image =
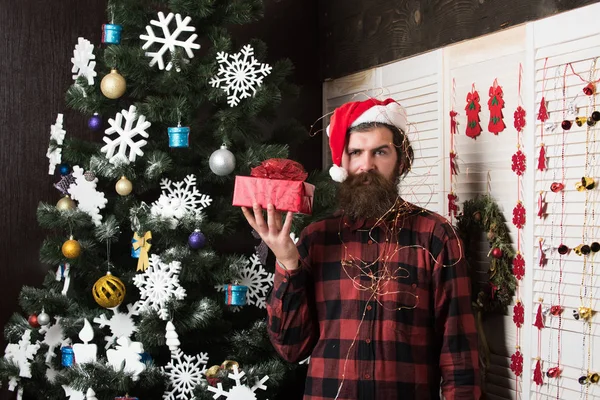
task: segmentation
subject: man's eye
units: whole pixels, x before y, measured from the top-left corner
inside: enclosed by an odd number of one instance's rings
[[[384,150],[379,150],[375,152],[377,153],[375,154],[380,155],[384,155],[388,153]]]

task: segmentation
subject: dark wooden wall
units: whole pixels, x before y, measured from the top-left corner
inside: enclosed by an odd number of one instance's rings
[[[64,101],[66,90],[72,81],[70,57],[79,35],[99,44],[101,36],[101,24],[106,22],[105,0],[70,0],[50,1],[28,0],[3,0],[0,9],[0,32],[3,39],[0,49],[0,100],[2,107],[0,114],[0,180],[2,187],[0,194],[0,286],[0,328],[4,326],[11,314],[18,310],[17,298],[22,285],[40,285],[47,268],[38,261],[38,250],[45,233],[37,226],[35,213],[39,201],[58,201],[58,192],[52,186],[53,181],[47,172],[48,164],[46,156],[50,129],[60,111],[65,114],[67,133],[81,138],[94,139],[83,117],[66,109]],[[237,38],[259,37],[268,44],[270,61],[285,57],[290,58],[296,67],[292,80],[302,88],[300,99],[284,104],[282,113],[297,118],[308,128],[321,113],[321,87],[318,68],[318,45],[317,0],[265,0],[265,19],[259,23],[235,29]],[[294,156],[305,164],[308,169],[319,168],[321,161],[321,142],[315,137],[297,150]],[[13,398],[15,394],[0,390],[0,400]],[[5,340],[0,336],[0,355],[4,352]]]
[[[321,0],[319,4],[320,24],[320,35],[322,42],[321,64],[323,79],[336,78],[472,38],[597,2],[598,0],[401,0]]]

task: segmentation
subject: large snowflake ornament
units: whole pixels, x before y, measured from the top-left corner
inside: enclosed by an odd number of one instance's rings
[[[228,54],[220,51],[217,55],[217,60],[219,64],[218,74],[210,80],[210,84],[214,87],[219,87],[224,90],[227,95],[228,103],[232,107],[238,105],[241,99],[248,98],[256,93],[256,88],[262,84],[263,78],[271,72],[272,67],[267,64],[258,62],[254,57],[254,50],[251,45],[245,45],[239,53],[233,54]]]
[[[116,114],[115,119],[110,118],[108,121],[110,127],[105,130],[105,135],[103,139],[106,145],[101,148],[101,152],[106,153],[106,158],[114,165],[121,163],[129,164],[131,162],[135,162],[137,156],[143,156],[144,152],[140,149],[148,143],[144,139],[133,141],[139,136],[147,139],[149,135],[146,131],[152,124],[146,120],[145,115],[138,115],[135,106],[131,105],[128,111],[124,109],[119,113]],[[113,140],[109,136],[116,134],[118,135]],[[123,119],[125,117],[125,123],[122,127]]]
[[[80,166],[74,165],[72,174],[76,181],[70,185],[68,191],[72,198],[78,202],[78,209],[85,212],[90,215],[95,225],[100,226],[102,218],[100,214],[100,210],[104,209],[107,203],[104,193],[96,190],[98,179],[96,178],[90,181],[84,175],[84,171]]]
[[[82,391],[66,385],[62,385],[62,387],[65,392],[65,396],[70,400],[86,400],[86,396],[85,395]]]
[[[94,47],[89,40],[79,37],[77,43],[73,52],[74,56],[71,60],[73,64],[72,71],[74,80],[81,76],[84,76],[90,86],[94,85],[94,79],[97,75],[96,71],[94,70],[96,63],[93,51]]]
[[[254,305],[260,308],[266,308],[265,297],[271,285],[273,284],[274,274],[266,271],[261,263],[259,255],[255,252],[250,258],[246,264],[241,270],[236,280],[239,285],[248,286],[247,297],[247,305]],[[242,308],[233,305],[230,310],[236,312]],[[214,287],[220,291],[224,290],[223,285],[218,285]]]
[[[259,380],[257,379],[255,383],[251,388],[241,383],[242,379],[245,375],[245,372],[239,372],[238,368],[235,364],[233,367],[233,372],[228,374],[229,379],[235,380],[236,385],[230,388],[227,392],[223,390],[222,382],[217,383],[217,387],[207,386],[207,390],[208,390],[216,394],[212,398],[217,399],[223,396],[229,400],[257,400],[255,393],[257,389],[266,390],[267,386],[263,384],[270,378],[265,376]]]
[[[132,374],[132,379],[137,380],[141,372],[145,370],[146,366],[141,360],[144,349],[141,342],[133,342],[127,337],[121,337],[116,340],[117,345],[115,349],[109,349],[106,353],[108,364],[118,371],[123,370],[123,372]]]
[[[18,343],[10,343],[6,346],[4,358],[17,365],[19,369],[19,377],[31,378],[31,362],[38,351],[40,347],[40,343],[31,343],[31,330],[26,330]]]
[[[114,344],[117,338],[124,337],[131,338],[132,334],[137,331],[137,327],[132,317],[139,315],[139,306],[137,301],[135,303],[127,305],[128,313],[122,313],[118,311],[118,306],[110,309],[113,313],[112,317],[109,320],[104,313],[98,317],[94,318],[93,322],[99,325],[100,329],[108,325],[111,331],[111,336],[105,336],[106,343],[105,348],[108,349]]]
[[[162,179],[160,185],[163,192],[157,201],[152,204],[151,211],[152,214],[169,219],[173,230],[176,227],[179,220],[184,217],[186,213],[198,213],[211,204],[212,200],[210,196],[200,193],[196,187],[196,178],[193,174],[189,174],[183,181],[177,182],[173,182],[166,178]]]
[[[61,317],[56,317],[56,322],[53,324],[49,324],[41,327],[39,331],[40,333],[44,334],[44,340],[40,343],[46,344],[48,347],[45,360],[47,365],[50,365],[52,358],[56,356],[55,354],[55,350],[60,347],[69,345],[71,341],[65,335],[63,328],[61,324]]]
[[[167,303],[173,297],[180,301],[186,297],[186,292],[179,282],[179,273],[181,269],[181,265],[179,261],[173,261],[167,264],[162,262],[157,254],[152,254],[149,261],[150,265],[144,273],[136,275],[133,280],[140,291],[140,310],[144,311],[148,311],[152,310],[156,311],[161,319],[167,320],[168,316]]]
[[[180,14],[169,13],[165,18],[164,12],[158,12],[158,21],[152,19],[149,24],[159,27],[164,37],[156,36],[151,26],[146,26],[147,35],[141,34],[139,38],[147,42],[142,46],[142,50],[146,50],[156,43],[161,46],[159,50],[154,52],[148,51],[144,54],[151,58],[149,64],[152,68],[157,63],[160,70],[170,70],[174,64],[170,60],[165,68],[163,57],[165,52],[169,50],[172,56],[178,46],[182,48],[186,51],[188,58],[193,58],[194,56],[192,49],[199,49],[200,45],[194,42],[198,36],[194,33],[188,37],[185,41],[177,39],[183,32],[194,32],[196,28],[188,25],[192,18],[188,16],[183,19]],[[176,27],[174,31],[170,33],[169,26],[174,16],[175,17]]]
[[[193,356],[184,354],[181,350],[177,349],[178,350],[172,353],[170,362],[162,369],[169,381],[168,387],[163,396],[163,400],[189,400],[194,399],[193,390],[205,379],[204,374],[209,357],[207,353],[203,353]]]

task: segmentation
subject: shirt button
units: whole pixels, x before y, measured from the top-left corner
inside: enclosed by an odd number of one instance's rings
[[[366,242],[370,245],[374,243],[373,242],[372,240],[368,240],[368,242]]]
[[[366,373],[368,374],[364,374],[364,379],[370,379],[371,378],[370,374]]]
[[[416,288],[418,286],[414,283],[410,286],[412,286],[412,288]]]
[[[368,338],[364,341],[368,344],[370,344],[371,343],[371,339]]]
[[[287,278],[283,278],[282,282],[287,283],[288,279],[287,281]]]
[[[373,308],[372,307],[371,305],[367,305],[366,309],[369,311]]]

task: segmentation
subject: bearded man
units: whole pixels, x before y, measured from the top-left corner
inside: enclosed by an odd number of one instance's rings
[[[477,335],[471,305],[470,282],[460,240],[449,222],[439,215],[403,200],[398,193],[399,180],[412,168],[413,152],[406,135],[407,127],[406,115],[402,107],[391,98],[384,101],[370,100],[347,103],[335,110],[327,129],[333,164],[330,170],[333,179],[339,182],[339,212],[332,217],[312,224],[305,228],[296,246],[290,237],[292,214],[288,212],[285,221],[272,205],[268,205],[266,222],[260,206],[242,210],[247,220],[273,252],[276,258],[274,285],[267,302],[269,336],[278,353],[289,362],[297,362],[311,356],[304,396],[305,400],[345,399],[349,400],[436,399],[476,399],[480,397]]]

